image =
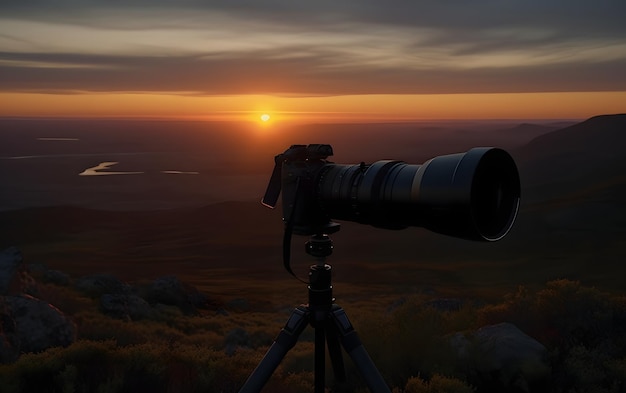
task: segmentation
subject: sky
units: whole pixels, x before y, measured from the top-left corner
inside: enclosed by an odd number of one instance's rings
[[[277,120],[333,121],[492,118],[520,118],[571,119],[626,111],[626,0],[522,0],[316,1],[272,0],[268,1],[62,0],[1,0],[0,5],[0,116],[178,117],[216,119],[253,119],[266,112]]]

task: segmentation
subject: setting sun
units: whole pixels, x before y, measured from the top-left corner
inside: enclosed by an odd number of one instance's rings
[[[261,121],[266,122],[268,122],[270,119],[271,118],[269,114],[262,114],[260,117]]]

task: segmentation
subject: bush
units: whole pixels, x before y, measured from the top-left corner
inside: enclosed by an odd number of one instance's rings
[[[513,323],[548,347],[553,371],[553,387],[555,391],[578,392],[617,392],[626,390],[626,369],[624,361],[626,354],[626,310],[624,298],[604,293],[594,288],[582,286],[578,281],[556,280],[547,283],[545,288],[531,294],[522,286],[516,293],[508,296],[503,304],[488,306],[479,311],[481,322],[488,324],[507,321]]]
[[[550,348],[571,348],[579,345],[594,347],[610,338],[624,335],[626,328],[622,322],[626,320],[626,310],[619,300],[594,288],[582,286],[578,281],[556,280],[547,283],[545,288],[532,295],[523,287],[519,287],[516,293],[508,296],[503,304],[483,308],[480,312],[480,319],[483,325],[504,322],[512,322],[522,330]]]
[[[124,347],[119,347],[112,341],[95,342],[91,341],[80,341],[67,348],[52,349],[43,353],[24,355],[14,364],[0,366],[0,383],[3,393],[22,392],[134,392],[139,391],[162,392],[234,392],[241,386],[254,366],[257,359],[249,354],[227,357],[223,353],[200,347],[184,346],[173,347],[162,344],[147,344]]]
[[[626,359],[613,359],[609,353],[599,349],[588,349],[582,346],[576,346],[569,351],[562,362],[560,380],[560,385],[568,391],[577,392],[600,392],[604,393],[621,392],[626,389]]]
[[[413,297],[408,299],[389,315],[383,316],[370,315],[362,324],[357,323],[359,333],[366,349],[387,381],[387,382],[400,387],[407,380],[407,376],[414,375],[418,373],[427,377],[437,373],[454,375],[456,366],[455,355],[447,343],[446,333],[451,333],[460,327],[470,325],[475,322],[475,311],[467,307],[457,311],[439,311],[432,307],[425,305],[421,297]]]
[[[450,377],[446,377],[439,374],[436,374],[431,377],[430,381],[425,381],[418,377],[412,377],[407,381],[404,392],[407,393],[472,393],[475,391],[469,385],[458,379]]]

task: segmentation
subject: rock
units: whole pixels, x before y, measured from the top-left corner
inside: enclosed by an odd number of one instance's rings
[[[15,322],[9,313],[8,307],[5,302],[4,297],[0,297],[0,364],[14,362],[19,356],[19,339]]]
[[[22,256],[20,251],[16,247],[11,247],[4,250],[0,253],[0,295],[4,295],[8,294],[10,288],[16,279],[15,278],[17,272],[22,263]]]
[[[104,294],[129,294],[132,290],[130,286],[122,282],[111,274],[97,274],[82,277],[75,281],[75,288],[79,291],[89,296],[98,298]]]
[[[75,341],[75,328],[71,321],[61,312],[50,304],[27,295],[21,296],[9,296],[3,297],[8,311],[8,316],[12,318],[14,322],[19,342],[19,352],[23,353],[34,352],[40,352],[52,347],[67,346]]]
[[[70,276],[63,272],[56,270],[47,270],[43,273],[42,278],[44,282],[50,283],[61,286],[68,286],[70,283]]]
[[[523,332],[511,323],[500,323],[500,324],[485,326],[472,333],[465,335],[458,333],[452,336],[449,341],[452,348],[456,350],[460,362],[465,364],[470,374],[476,375],[477,384],[481,389],[485,388],[490,391],[513,392],[528,392],[532,391],[548,382],[551,371],[547,356],[547,349],[540,343]]]
[[[34,296],[38,296],[39,290],[38,285],[34,279],[29,273],[28,267],[24,263],[20,252],[16,247],[11,247],[0,253],[0,295],[16,295],[24,293]]]
[[[34,297],[38,297],[40,293],[39,292],[39,286],[37,282],[30,274],[26,266],[22,265],[18,270],[19,276],[19,289],[15,294],[27,294]]]
[[[60,311],[48,303],[31,296],[37,294],[39,289],[37,283],[30,274],[28,268],[23,262],[20,252],[15,248],[9,248],[0,253],[0,362],[3,363],[15,361],[21,353],[34,352],[40,352],[52,347],[65,346],[70,345],[75,339],[75,328],[71,321]]]
[[[103,294],[100,299],[100,308],[103,313],[113,317],[128,320],[137,320],[147,318],[152,315],[152,308],[146,301],[137,295],[111,294]]]
[[[449,338],[448,342],[450,346],[456,354],[458,359],[463,363],[467,362],[469,360],[470,352],[472,348],[472,343],[466,334],[458,332],[454,334]]]
[[[29,263],[28,266],[29,271],[38,276],[43,275],[48,269],[48,268],[45,264],[41,263]]]
[[[190,285],[182,283],[176,276],[166,276],[154,280],[151,286],[147,290],[144,297],[149,303],[154,304],[158,303],[176,306],[185,313],[190,314],[196,313],[198,308],[210,308],[209,300],[207,296],[199,291],[194,287]]]

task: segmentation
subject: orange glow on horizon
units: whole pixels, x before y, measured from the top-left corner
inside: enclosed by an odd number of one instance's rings
[[[0,117],[105,117],[195,119],[235,121],[248,121],[253,118],[264,123],[272,123],[278,115],[282,122],[344,122],[399,121],[438,119],[579,119],[601,114],[626,113],[626,92],[580,92],[576,93],[512,93],[490,94],[378,95],[356,95],[313,97],[289,97],[258,95],[200,96],[146,93],[89,93],[67,94],[17,93],[0,93]],[[269,121],[259,120],[262,114],[270,115]]]

